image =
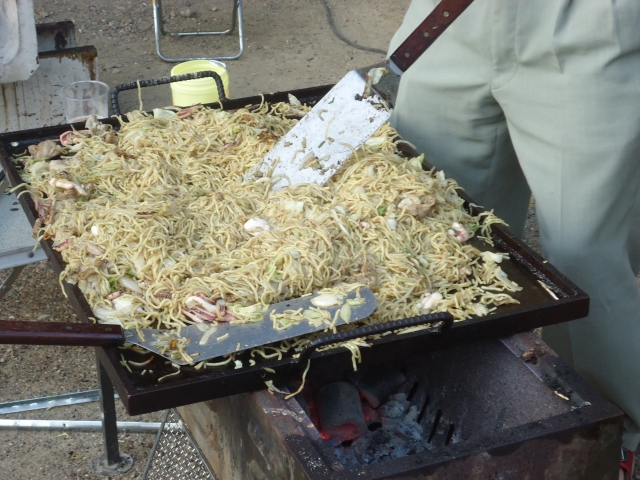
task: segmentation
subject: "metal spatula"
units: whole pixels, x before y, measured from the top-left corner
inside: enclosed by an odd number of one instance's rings
[[[174,330],[148,329],[141,329],[142,339],[134,329],[123,330],[117,325],[41,322],[0,321],[0,344],[60,345],[65,346],[115,346],[127,343],[133,343],[164,357],[180,365],[188,365],[188,360],[178,355],[175,348],[163,348],[158,344],[167,343],[168,339],[188,338],[190,342],[184,350],[196,362],[316,332],[325,330],[327,325],[315,326],[306,321],[295,324],[285,330],[275,330],[271,318],[272,312],[282,313],[286,310],[308,309],[314,306],[314,300],[319,295],[312,295],[271,305],[259,323],[243,324],[218,323],[205,344],[200,344],[205,334],[197,325],[190,325],[182,328],[179,335],[173,334]],[[364,319],[374,312],[376,305],[376,299],[370,289],[362,287],[358,290],[362,300],[350,307],[350,322]],[[350,300],[354,300],[358,294],[355,290],[344,297],[340,304],[322,308],[333,319],[337,311]],[[346,323],[339,317],[334,325],[340,325]]]
[[[264,158],[258,169],[261,174],[271,173],[273,180],[273,188],[278,189],[297,184],[312,183],[324,184],[344,163],[390,116],[397,92],[401,76],[464,10],[474,0],[442,0],[432,13],[409,36],[395,51],[386,62],[372,68],[351,71],[330,90],[276,145]],[[257,171],[247,175],[247,180],[254,178]]]

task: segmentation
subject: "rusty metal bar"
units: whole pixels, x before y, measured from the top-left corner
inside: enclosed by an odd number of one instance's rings
[[[98,380],[100,395],[100,401],[104,444],[105,448],[105,456],[99,459],[94,462],[94,468],[98,473],[105,474],[120,474],[130,470],[134,462],[132,457],[128,454],[120,453],[117,434],[118,434],[114,395],[114,389],[108,376],[99,359],[96,359],[98,372]]]

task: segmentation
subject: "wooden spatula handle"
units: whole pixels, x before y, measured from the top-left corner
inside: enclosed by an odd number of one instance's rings
[[[122,344],[124,339],[121,327],[116,325],[44,322],[34,322],[0,321],[0,344],[56,345],[63,346],[112,346]]]
[[[442,0],[431,13],[406,39],[393,53],[390,58],[404,73],[420,56],[474,0]]]

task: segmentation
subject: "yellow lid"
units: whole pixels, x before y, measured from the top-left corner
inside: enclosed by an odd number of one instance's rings
[[[171,83],[173,105],[184,107],[200,103],[204,104],[217,102],[219,99],[216,82],[212,77],[198,79]],[[194,60],[179,64],[173,67],[171,71],[172,76],[203,71],[213,71],[220,75],[224,87],[225,95],[229,97],[229,76],[224,63],[213,60]]]

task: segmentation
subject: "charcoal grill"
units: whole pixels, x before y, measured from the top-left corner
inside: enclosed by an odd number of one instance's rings
[[[534,334],[525,332],[502,340],[491,339],[425,353],[400,362],[408,381],[403,387],[421,413],[420,422],[430,439],[430,448],[422,452],[373,464],[344,468],[314,422],[304,395],[286,401],[265,391],[214,400],[178,409],[211,467],[215,476],[227,480],[255,480],[275,478],[305,480],[446,479],[617,480],[623,414],[596,392]],[[316,370],[307,377],[307,391],[316,390],[329,382],[346,381],[347,377],[325,370]]]
[[[508,276],[525,288],[514,296],[520,301],[520,305],[503,306],[496,314],[456,323],[447,330],[431,329],[404,335],[388,335],[373,342],[371,347],[362,351],[363,364],[373,365],[393,359],[402,361],[426,350],[434,350],[468,341],[507,335],[586,316],[588,311],[588,296],[514,236],[508,229],[498,226],[493,228],[493,237],[497,250],[508,253],[513,261],[503,267]],[[315,352],[316,344],[298,358],[288,356],[280,360],[257,360],[257,365],[235,370],[231,367],[218,370],[197,371],[192,368],[183,368],[180,374],[159,385],[155,379],[175,371],[158,358],[147,368],[155,372],[155,377],[127,371],[121,364],[122,354],[128,360],[139,361],[143,358],[132,352],[124,352],[115,348],[96,348],[97,355],[129,414],[136,415],[246,392],[264,389],[266,380],[273,380],[278,385],[299,379],[308,357],[311,361],[311,371],[328,371],[339,376],[351,371],[350,352],[338,350]],[[27,146],[49,139],[56,139],[70,127],[66,125],[17,132],[0,135],[0,162],[12,186],[21,183],[19,173],[11,160],[11,155],[25,150]],[[223,101],[225,109],[230,110],[266,102],[288,101],[289,92],[305,103],[312,104],[324,95],[332,86],[323,86],[287,92]],[[81,321],[88,322],[92,313],[84,297],[77,287],[65,283],[64,288],[77,316]],[[45,241],[42,246],[57,273],[64,269],[64,263],[59,253],[51,248],[51,241]],[[29,195],[21,195],[20,203],[32,225],[38,217]],[[115,128],[119,125],[116,119],[104,120]],[[353,338],[362,336],[362,332],[354,330]],[[265,368],[271,369],[276,373],[266,374]],[[416,156],[408,148],[405,154]],[[469,209],[478,210],[467,202]],[[329,341],[341,340],[344,336]]]

